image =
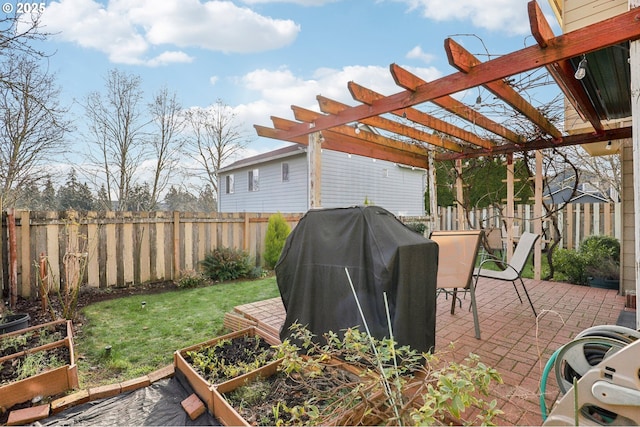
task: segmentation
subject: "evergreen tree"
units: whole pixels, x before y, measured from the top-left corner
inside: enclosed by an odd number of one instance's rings
[[[58,204],[56,196],[56,192],[52,182],[50,178],[48,178],[45,184],[45,186],[41,194],[41,205],[40,210],[58,210]]]
[[[167,210],[174,211],[187,211],[194,212],[198,210],[198,198],[188,192],[174,186],[171,186],[167,194],[164,199],[164,202]]]
[[[94,198],[87,184],[81,184],[77,178],[75,169],[72,168],[68,176],[66,183],[58,191],[58,197],[59,209],[64,210],[73,209],[79,211],[88,211],[93,209],[94,205]]]
[[[131,187],[130,192],[127,198],[128,200],[128,210],[135,211],[147,211],[151,209],[152,201],[152,197],[150,188],[149,184],[145,182],[143,185],[137,184]]]
[[[211,186],[208,184],[201,188],[200,193],[198,199],[198,210],[202,212],[213,212],[217,210],[217,202],[213,190]]]

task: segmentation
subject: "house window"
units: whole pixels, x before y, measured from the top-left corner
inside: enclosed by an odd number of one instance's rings
[[[289,180],[289,164],[283,161],[281,169],[282,181],[284,182],[288,182]]]
[[[248,188],[250,192],[258,191],[259,187],[259,170],[257,169],[253,169],[248,172],[248,183],[249,187]]]
[[[233,194],[234,192],[234,175],[232,174],[230,174],[226,176],[226,194]]]

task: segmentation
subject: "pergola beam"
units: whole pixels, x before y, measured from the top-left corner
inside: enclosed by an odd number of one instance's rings
[[[362,138],[357,138],[347,133],[341,133],[333,129],[321,131],[323,139],[321,146],[326,149],[399,163],[404,165],[428,169],[427,150],[417,146],[407,147],[409,144],[390,146],[392,145],[380,144],[380,140],[374,140],[370,141]],[[278,131],[285,130],[299,123],[293,121],[276,117],[272,117],[275,129],[259,126],[255,126],[262,136],[271,138],[280,139],[276,136]],[[294,142],[303,145],[308,145],[308,137],[304,136],[288,142]]]
[[[516,133],[496,122],[488,118],[474,109],[459,101],[449,95],[431,100],[431,102],[461,118],[471,123],[514,143],[519,144],[523,143],[524,139]],[[396,64],[390,64],[390,71],[397,85],[413,92],[419,86],[428,83],[419,77]]]
[[[426,127],[434,130],[454,137],[471,144],[485,148],[490,149],[495,146],[494,142],[479,137],[475,134],[460,128],[419,110],[412,108],[406,108],[401,110],[391,111],[392,114],[402,117]],[[384,98],[384,96],[370,89],[368,89],[352,81],[348,83],[348,88],[354,99],[369,105],[380,99]]]
[[[435,135],[427,133],[416,128],[381,117],[370,117],[372,118],[363,119],[361,123],[377,128],[386,130],[405,137],[411,139],[423,142],[455,152],[462,152],[463,150],[460,145],[446,138],[441,138]],[[330,114],[336,114],[348,108],[350,106],[318,95],[317,99],[322,112]],[[356,128],[354,127],[351,132],[356,133]]]
[[[606,47],[627,41],[640,39],[640,22],[637,11],[632,10],[608,19],[556,37],[548,41],[550,46],[544,49],[536,45],[478,64],[467,73],[458,72],[435,80],[418,87],[413,91],[403,91],[379,100],[370,105],[361,105],[348,109],[337,115],[323,116],[312,124],[300,123],[288,130],[278,132],[278,139],[286,140],[343,124],[359,121],[366,118],[413,106],[484,84],[518,74]],[[448,44],[452,41],[448,39],[444,42]]]
[[[625,127],[621,128],[606,129],[601,133],[589,132],[591,133],[576,134],[565,136],[559,141],[547,139],[539,139],[531,141],[523,146],[518,146],[511,144],[502,145],[497,147],[490,151],[486,150],[480,150],[466,151],[462,154],[448,153],[444,153],[437,155],[436,160],[451,160],[459,158],[474,158],[492,155],[513,154],[511,153],[546,149],[551,148],[585,144],[619,139],[630,138],[632,134],[632,127]]]
[[[588,121],[598,133],[604,130],[602,123],[584,88],[574,76],[575,71],[569,60],[565,59],[551,64],[547,65],[547,69],[569,102],[584,121]],[[528,5],[528,9],[531,31],[534,38],[542,49],[547,49],[555,36],[549,24],[536,1],[531,1]]]
[[[504,80],[497,80],[484,83],[484,87],[493,93],[540,128],[546,134],[550,135],[556,139],[560,139],[562,134],[543,114],[520,95],[509,85]],[[446,53],[450,64],[464,73],[469,73],[482,62],[478,59],[451,38],[445,46]]]

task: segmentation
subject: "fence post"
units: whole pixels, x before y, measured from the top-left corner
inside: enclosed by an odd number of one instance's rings
[[[249,219],[249,213],[245,212],[243,213],[244,217],[243,238],[243,245],[242,247],[244,251],[248,251],[249,249],[250,224]]]
[[[32,260],[30,254],[31,241],[30,238],[30,211],[22,211],[20,215],[21,250],[21,288],[22,289],[20,294],[27,297],[31,296],[32,291],[31,280],[31,276]]]
[[[173,218],[173,267],[171,271],[171,280],[175,280],[178,278],[180,269],[180,211],[174,211]]]

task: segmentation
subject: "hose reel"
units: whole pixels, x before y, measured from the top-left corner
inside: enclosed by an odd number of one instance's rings
[[[574,381],[585,380],[578,382],[579,419],[581,424],[610,425],[640,424],[640,332],[625,327],[614,325],[601,325],[584,330],[574,339],[557,350],[547,364],[541,380],[541,393],[540,402],[545,425],[574,425],[576,418],[573,400],[577,391],[573,389]],[[555,372],[556,380],[563,396],[547,419],[546,415],[546,406],[544,402],[544,390],[551,367]]]

